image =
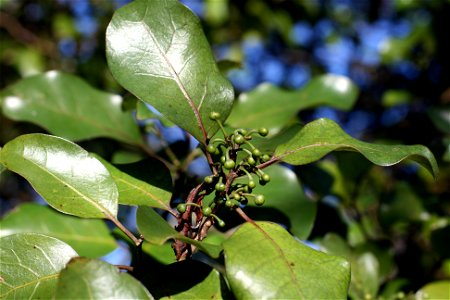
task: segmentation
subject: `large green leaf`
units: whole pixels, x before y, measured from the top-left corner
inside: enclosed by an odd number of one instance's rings
[[[75,76],[54,71],[49,72],[26,78],[11,86],[3,94],[3,111],[6,116],[14,120],[32,122],[44,128],[51,133],[72,140],[81,140],[96,137],[108,137],[132,144],[138,144],[142,142],[138,127],[129,113],[122,112],[121,107],[122,100],[120,96],[103,92],[93,88],[81,79]]]
[[[195,260],[184,260],[186,261],[177,262],[163,267],[156,272],[148,272],[147,276],[143,279],[147,287],[156,299],[223,299],[220,275],[218,271],[203,263]],[[179,278],[183,278],[183,280],[174,280],[174,274]]]
[[[226,274],[232,290],[237,299],[347,299],[347,290],[350,278],[350,266],[344,259],[316,251],[296,240],[285,230],[280,226],[273,223],[263,222],[243,224],[224,244]]]
[[[215,62],[209,45],[203,33],[198,18],[188,9],[176,0],[138,0],[116,11],[106,31],[108,63],[115,78],[127,89],[139,98],[151,104],[170,120],[189,132],[201,142],[205,144],[206,136],[213,136],[218,129],[218,124],[208,118],[211,111],[218,111],[221,115],[221,120],[224,121],[230,112],[234,96],[232,87],[226,78],[222,76]]]
[[[164,164],[157,160],[150,158],[144,161],[140,161],[132,164],[116,165],[124,170],[128,170],[128,172],[123,172],[108,162],[98,157],[98,158],[108,170],[116,183],[119,194],[119,203],[129,205],[146,205],[166,210],[170,210],[170,204],[172,185],[172,181],[170,172]],[[131,176],[137,171],[142,174],[136,174],[145,177],[141,179]]]
[[[115,239],[111,236],[107,226],[102,220],[90,219],[83,219],[59,213],[49,207],[30,203],[26,203],[16,208],[0,221],[0,237],[6,236],[18,233],[24,233],[29,232],[45,234],[56,238],[70,245],[80,255],[94,258],[102,256],[114,250],[117,246]]]
[[[415,299],[417,300],[438,299],[450,299],[450,280],[439,280],[441,281],[436,281],[429,283],[424,286],[418,291],[417,291]]]
[[[170,239],[177,239],[195,246],[212,257],[217,258],[222,250],[222,247],[191,239],[184,236],[179,233],[173,228],[157,213],[150,207],[140,206],[137,211],[136,220],[137,218],[137,225],[140,233],[144,236],[145,240],[151,243],[161,245]]]
[[[309,82],[306,86],[299,90],[295,91],[287,91],[267,83],[262,84],[252,91],[248,93],[241,94],[233,109],[233,110],[226,124],[236,128],[240,127],[249,128],[267,127],[273,131],[277,131],[286,125],[296,115],[299,110],[305,109],[320,105],[328,105],[339,109],[346,110],[350,109],[353,105],[357,98],[359,91],[357,87],[351,80],[346,77],[337,75],[328,74],[316,77]]]
[[[427,147],[420,145],[385,145],[373,144],[356,140],[344,132],[335,122],[325,118],[321,118],[308,124],[299,131],[291,140],[284,144],[278,146],[275,152],[275,156],[279,159],[290,164],[299,165],[310,163],[316,161],[332,151],[354,151],[359,152],[373,163],[382,166],[389,166],[400,162],[406,159],[416,161],[428,170],[436,177],[438,173],[438,167],[435,158]]]
[[[58,137],[42,134],[29,134],[20,136],[6,144],[0,152],[0,161],[10,170],[19,174],[29,181],[36,191],[54,208],[64,213],[87,218],[110,218],[116,216],[118,207],[118,194],[116,184],[106,168],[98,160],[76,144]]]
[[[274,211],[280,212],[289,219],[285,220],[281,219],[276,221],[285,224],[294,235],[301,239],[306,239],[309,235],[313,227],[316,214],[317,204],[306,197],[295,173],[291,170],[280,165],[273,165],[263,171],[270,175],[271,180],[270,183],[264,186],[257,186],[253,191],[254,194],[263,194],[266,199],[264,206],[258,207],[250,200],[248,205],[245,210],[252,219],[259,220],[275,221],[276,214]]]
[[[53,295],[59,273],[71,258],[78,255],[71,247],[60,241],[54,238],[39,234],[29,233],[23,233],[0,238],[0,299],[50,299]]]
[[[129,274],[120,272],[117,268],[107,263],[102,261],[79,257],[71,260],[65,269],[61,271],[56,290],[55,299],[148,299],[153,299],[153,297],[141,283]]]

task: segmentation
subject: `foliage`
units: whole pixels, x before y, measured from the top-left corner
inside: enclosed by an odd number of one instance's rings
[[[115,11],[106,31],[106,56],[112,76],[130,93],[123,96],[95,89],[82,78],[59,71],[38,72],[8,85],[1,93],[2,122],[14,130],[2,134],[3,143],[0,149],[0,181],[21,176],[48,205],[22,204],[7,214],[0,223],[0,298],[84,298],[88,299],[231,298],[360,299],[435,298],[448,296],[449,257],[445,239],[449,234],[448,204],[438,202],[448,171],[438,178],[438,163],[430,150],[422,145],[404,145],[390,142],[372,143],[353,138],[334,121],[321,117],[304,124],[298,116],[325,105],[342,111],[354,108],[361,91],[353,80],[343,75],[329,74],[314,76],[306,85],[287,90],[275,86],[281,78],[262,74],[268,82],[235,97],[227,73],[238,90],[245,90],[235,82],[238,63],[216,63],[198,17],[176,0],[137,0]],[[417,246],[417,252],[431,250],[432,256],[420,256],[431,279],[426,281],[404,274],[412,257],[401,258],[394,250]],[[387,64],[410,54],[402,44],[427,41],[422,26],[410,39],[392,41],[382,54]],[[263,2],[249,1],[249,7],[258,8],[286,39],[290,38],[286,18],[278,11],[272,12]],[[399,164],[421,168],[411,185],[394,179],[379,167]],[[130,262],[107,264],[105,255],[117,246],[130,248]],[[208,0],[206,22],[212,32],[223,16],[219,13],[224,7]],[[409,93],[391,91],[382,99],[387,106],[400,106],[409,97]],[[445,110],[435,107],[430,113],[441,130],[448,126]],[[339,63],[326,67],[335,72]],[[182,137],[171,142],[176,131]],[[424,51],[434,51],[428,42]],[[64,24],[64,15],[55,23]],[[109,87],[118,85],[111,78]]]

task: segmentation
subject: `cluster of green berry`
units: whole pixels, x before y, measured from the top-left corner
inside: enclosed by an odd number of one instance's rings
[[[200,208],[203,216],[215,218],[219,226],[224,226],[224,222],[217,217],[213,212],[223,205],[231,209],[247,204],[249,199],[252,199],[256,205],[260,206],[264,204],[265,200],[264,195],[256,194],[252,194],[252,190],[256,187],[256,183],[252,174],[258,175],[260,185],[264,185],[270,181],[270,176],[258,168],[258,164],[262,164],[270,160],[271,156],[262,152],[251,143],[252,138],[255,134],[264,137],[268,135],[268,130],[265,128],[260,128],[256,130],[236,129],[231,134],[227,133],[220,120],[220,115],[217,111],[210,114],[210,119],[217,122],[223,134],[223,138],[216,138],[210,141],[206,148],[207,154],[211,158],[210,163],[214,174],[204,178],[205,192],[207,194],[215,191],[215,199],[211,204],[201,206],[197,203],[183,203],[178,205],[177,210],[181,213],[185,213],[188,204]],[[245,184],[241,179],[238,183],[233,183],[236,178],[247,176]]]

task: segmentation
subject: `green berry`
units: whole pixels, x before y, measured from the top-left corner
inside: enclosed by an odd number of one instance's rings
[[[264,204],[265,200],[265,199],[264,195],[257,195],[254,197],[254,201],[257,206],[260,206]]]
[[[214,111],[210,113],[209,118],[212,120],[218,120],[220,117],[221,116],[219,112],[214,112]]]
[[[231,208],[235,205],[234,204],[233,202],[234,201],[228,200],[225,202],[225,206]]]
[[[232,196],[235,200],[239,201],[241,197],[238,193],[233,193]]]
[[[225,226],[225,222],[222,220],[218,220],[218,226],[220,227],[224,227]]]
[[[220,182],[215,185],[215,190],[219,192],[221,192],[225,190],[225,184],[224,184]]]
[[[270,177],[268,174],[264,174],[261,176],[261,180],[267,183],[268,182],[269,182],[271,178]]]
[[[221,156],[220,159],[220,161],[223,165],[225,163],[227,159],[226,158],[225,156]]]
[[[237,132],[238,132],[245,136],[247,134],[247,130],[242,128],[240,129],[238,129]]]
[[[267,128],[262,127],[261,129],[260,127],[258,131],[259,135],[260,135],[264,137],[268,135],[269,132]]]
[[[212,209],[209,207],[204,207],[202,210],[203,215],[206,216],[210,216],[212,212]]]
[[[256,148],[252,150],[252,154],[253,156],[258,157],[262,154],[260,150]]]
[[[185,205],[187,204],[181,203],[177,205],[177,210],[179,213],[183,213],[186,212],[187,206]]]
[[[209,144],[206,148],[207,152],[208,152],[212,154],[213,154],[215,153],[217,149],[213,144]]]
[[[235,162],[233,160],[229,159],[228,160],[227,159],[223,165],[226,169],[230,170],[234,168],[235,166]]]
[[[207,176],[204,178],[204,182],[208,184],[209,184],[213,183],[214,179],[214,177],[212,176]]]
[[[266,162],[270,160],[271,157],[267,154],[263,154],[260,159],[261,159],[262,162]]]
[[[240,135],[235,135],[233,140],[234,140],[235,143],[240,145],[244,143],[245,142],[245,138],[242,135],[238,134]]]
[[[255,181],[251,180],[248,182],[248,187],[252,189],[256,187],[256,185]]]
[[[256,164],[256,160],[251,156],[250,155],[247,159],[247,163],[251,166],[254,166]]]

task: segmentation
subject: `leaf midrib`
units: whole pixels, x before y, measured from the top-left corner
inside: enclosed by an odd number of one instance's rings
[[[106,209],[107,208],[101,206],[91,198],[87,197],[74,188],[72,185],[65,181],[64,181],[54,174],[37,163],[27,157],[23,155],[22,156],[23,158],[40,169],[45,173],[46,173],[70,189],[76,194],[80,196],[83,199],[95,207],[100,210],[100,212],[104,214],[107,218],[110,218],[114,216]]]
[[[185,87],[167,56],[165,54],[153,33],[149,27],[145,22],[146,17],[148,12],[149,4],[146,5],[146,10],[142,18],[141,22],[152,40],[158,51],[160,55],[166,64],[170,73],[171,73],[173,79],[176,83],[182,93],[188,104],[191,108],[197,120],[198,125],[202,133],[203,137],[206,142],[207,138],[207,135],[205,131],[204,127],[199,111],[195,105],[193,100],[187,91]],[[175,32],[175,27],[173,32],[172,39]]]

